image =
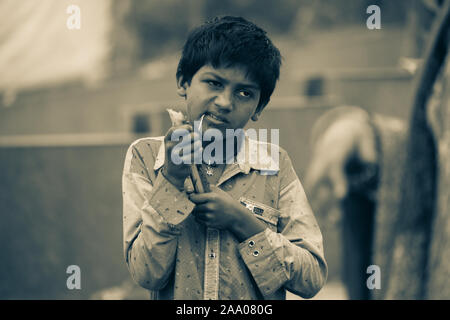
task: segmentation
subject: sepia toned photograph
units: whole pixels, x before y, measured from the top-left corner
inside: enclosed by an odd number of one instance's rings
[[[167,0],[0,0],[0,243],[0,300],[240,300],[215,308],[180,303],[173,312],[177,315],[276,315],[269,301],[278,300],[337,300],[450,300],[450,11],[450,0]]]

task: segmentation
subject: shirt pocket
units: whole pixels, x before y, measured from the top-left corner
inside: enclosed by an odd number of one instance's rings
[[[260,202],[250,199],[243,197],[239,198],[240,203],[246,207],[246,208],[254,213],[256,217],[263,221],[268,225],[269,229],[276,232],[277,230],[278,221],[280,216],[280,211],[272,207]]]

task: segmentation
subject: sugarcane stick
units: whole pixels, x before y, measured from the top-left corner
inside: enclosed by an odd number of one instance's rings
[[[195,163],[191,165],[191,172],[190,177],[194,187],[195,193],[204,193],[210,191],[209,185],[205,177],[201,172]],[[167,109],[169,115],[172,122],[172,126],[178,126],[183,124],[190,123],[186,119],[185,115],[181,112],[176,111],[172,109]],[[199,130],[201,130],[204,114],[200,119]]]

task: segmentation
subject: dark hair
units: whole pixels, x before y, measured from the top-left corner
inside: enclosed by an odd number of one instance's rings
[[[222,67],[245,66],[248,78],[260,85],[261,94],[258,109],[265,106],[269,101],[279,77],[281,62],[280,52],[266,35],[266,32],[254,24],[240,17],[225,16],[214,18],[193,30],[189,35],[183,49],[181,58],[178,65],[176,76],[179,81],[180,76],[183,82],[190,82],[195,74],[202,66],[210,64],[215,68]]]

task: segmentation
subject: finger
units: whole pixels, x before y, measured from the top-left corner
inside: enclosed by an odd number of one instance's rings
[[[193,212],[195,212],[196,215],[203,214],[210,212],[211,212],[211,208],[208,205],[208,203],[204,203],[200,204],[197,204],[194,209]]]
[[[185,124],[178,126],[174,126],[169,129],[170,132],[170,130],[175,131],[179,129],[182,130],[186,130],[190,132],[191,132],[195,131],[193,130],[193,126],[190,124]]]
[[[191,145],[191,147],[195,145],[197,146],[199,142],[201,143],[200,137],[199,133],[195,132],[188,132],[183,129],[183,130],[178,131],[174,131],[167,142],[172,143],[176,146],[181,148],[186,146]]]
[[[182,155],[180,158],[183,164],[189,165],[193,163],[193,161],[191,153],[187,153],[189,154]]]
[[[170,138],[175,131],[178,130],[183,130],[188,133],[193,132],[193,129],[191,125],[186,124],[184,125],[178,126],[174,126],[170,127],[165,136],[165,138],[170,140]]]
[[[195,218],[196,222],[198,222],[200,224],[207,226],[207,221],[200,218],[195,217],[197,218]]]
[[[179,152],[183,150],[187,150],[185,151],[191,153],[197,152],[202,150],[202,142],[199,140],[192,140],[192,137],[187,137],[182,140],[182,141],[175,144],[172,148],[172,150],[176,150],[173,152]],[[192,133],[191,135],[198,135],[193,133]]]
[[[210,200],[211,202],[211,194],[209,193],[193,193],[189,195],[189,199],[196,204],[200,204],[209,202]]]
[[[193,193],[189,195],[189,200],[198,205],[199,204],[205,203],[209,200],[203,196],[206,194],[202,193]]]
[[[202,223],[206,225],[208,225],[212,223],[214,219],[210,212],[197,212],[194,216],[196,220],[197,221]]]
[[[201,212],[194,209],[192,212],[192,214],[197,222],[204,224],[206,224],[208,220],[208,213],[206,212]]]
[[[194,163],[194,159],[198,159],[196,163],[201,163],[200,161],[203,150],[203,149],[202,145],[200,141],[196,141],[195,143],[191,144],[180,143],[174,146],[171,150],[171,155],[175,155],[176,157],[181,159],[183,164],[190,164]]]
[[[201,161],[202,149],[197,149],[190,152],[186,150],[182,150],[178,152],[178,155],[181,160],[183,164],[198,164],[202,163]],[[181,152],[181,157],[180,155]]]

